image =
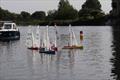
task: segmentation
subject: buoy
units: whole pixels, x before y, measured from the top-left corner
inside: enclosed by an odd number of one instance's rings
[[[80,31],[80,41],[83,41],[83,31]]]

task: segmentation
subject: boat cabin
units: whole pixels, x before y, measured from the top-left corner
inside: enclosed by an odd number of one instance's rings
[[[18,28],[17,28],[15,23],[4,23],[2,27],[1,28],[2,31],[5,31],[3,30],[8,31],[13,30],[11,31],[17,30],[18,32]]]

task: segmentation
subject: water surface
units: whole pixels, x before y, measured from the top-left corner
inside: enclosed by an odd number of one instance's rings
[[[111,61],[112,58],[114,58],[112,54],[113,52],[113,46],[112,48],[113,42],[112,44],[113,40],[112,28],[108,26],[99,26],[101,27],[95,26],[91,26],[87,27],[83,26],[76,26],[72,27],[74,31],[77,38],[78,43],[80,43],[79,38],[79,31],[81,31],[82,30],[84,34],[84,40],[82,44],[83,44],[84,48],[83,50],[62,50],[55,54],[56,55],[41,54],[37,51],[32,51],[27,49],[25,45],[26,39],[26,33],[28,29],[28,27],[22,27],[21,25],[20,29],[21,35],[21,39],[18,41],[4,42],[0,42],[0,80],[114,80],[114,78],[112,70],[114,65],[113,64]],[[68,32],[68,28],[64,27],[58,27],[59,33],[61,35],[66,35]],[[49,31],[49,36],[51,41],[53,40],[54,34],[53,27],[51,27]],[[61,39],[59,39],[58,44],[61,47],[66,44],[67,44],[65,38]],[[33,29],[35,33],[35,27],[31,28]],[[45,28],[43,27],[39,28],[42,30]]]

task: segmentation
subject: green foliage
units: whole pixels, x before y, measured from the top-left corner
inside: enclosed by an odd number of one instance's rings
[[[13,18],[11,17],[15,15],[11,13],[7,10],[3,10],[1,7],[0,10],[0,20],[11,20]]]
[[[97,0],[86,0],[86,2],[82,5],[82,9],[86,9],[95,10],[101,10],[101,5],[99,1]]]
[[[55,10],[50,10],[48,11],[47,20],[54,20],[57,14],[57,11]]]
[[[37,11],[35,12],[31,15],[32,19],[40,20],[44,20],[46,16],[45,12],[43,11]]]
[[[101,5],[99,1],[97,0],[86,0],[86,2],[82,5],[82,9],[80,10],[78,14],[79,14],[79,20],[85,21],[90,20],[98,19],[104,17],[105,16],[105,12],[104,14],[101,9]]]
[[[69,4],[68,0],[60,0],[58,8],[56,17],[55,18],[55,19],[62,20],[69,20],[76,19],[78,17],[78,13],[76,9],[75,9]]]
[[[30,13],[23,11],[22,11],[20,15],[22,16],[20,16],[23,21],[30,20],[30,15],[31,17]]]
[[[79,9],[79,13],[76,9],[74,9],[72,5],[71,6],[68,0],[60,0],[58,7],[58,9],[56,10],[49,10],[48,13],[47,17],[44,11],[37,11],[32,14],[31,14],[27,12],[23,11],[19,14],[12,13],[7,10],[3,10],[0,6],[0,20],[4,20],[8,21],[9,20],[14,21],[19,24],[24,25],[41,25],[52,24],[56,23],[62,25],[66,25],[72,23],[70,24],[77,25],[82,25],[80,24],[84,25],[97,24],[97,25],[99,24],[103,24],[105,20],[105,16],[106,16],[101,9],[101,5],[99,1],[97,0],[86,0],[86,2],[82,5],[82,9],[80,11]]]

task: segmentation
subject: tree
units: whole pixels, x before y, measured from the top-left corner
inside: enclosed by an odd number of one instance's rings
[[[23,11],[22,10],[21,14],[20,14],[23,21],[26,20],[30,20],[30,13]]]
[[[11,20],[15,20],[16,16],[15,17],[15,13],[11,13],[7,10],[3,10],[0,6],[0,20],[4,20],[8,21]]]
[[[79,14],[79,19],[88,20],[97,19],[102,17],[105,16],[105,15],[101,9],[101,5],[99,1],[97,0],[86,0],[86,2],[82,5],[82,9],[80,10],[78,14]]]
[[[43,11],[37,11],[35,12],[31,15],[32,19],[40,20],[44,20],[46,16],[45,12]]]
[[[57,14],[57,11],[55,10],[49,10],[48,12],[47,19],[50,20],[54,20]]]
[[[69,0],[60,0],[58,7],[57,16],[56,14],[56,19],[61,20],[72,20],[77,18],[78,17],[78,13],[77,10],[72,7],[68,1]]]
[[[100,10],[101,12],[101,5],[99,1],[97,0],[86,0],[86,2],[82,5],[82,9],[86,9],[95,10]]]

